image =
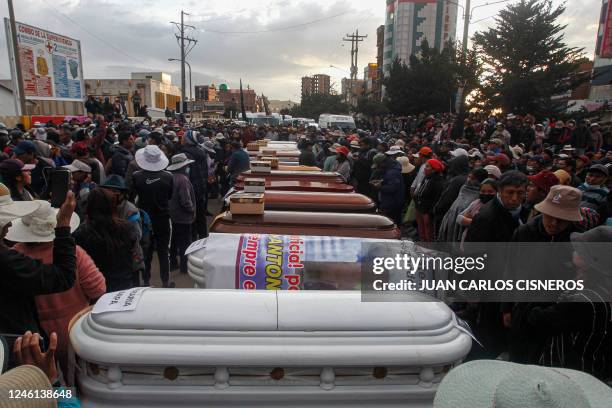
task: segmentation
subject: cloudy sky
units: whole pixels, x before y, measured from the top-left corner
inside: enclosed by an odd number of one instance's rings
[[[232,87],[237,86],[240,77],[259,93],[265,93],[269,98],[299,100],[301,76],[319,73],[329,74],[338,91],[341,78],[348,75],[350,64],[350,43],[342,43],[342,37],[356,29],[369,36],[360,46],[359,61],[359,76],[363,76],[363,67],[369,62],[375,62],[376,48],[376,27],[384,23],[386,0],[141,0],[137,1],[117,0],[16,0],[15,5],[16,20],[81,40],[85,78],[128,78],[131,71],[164,71],[172,74],[174,83],[181,81],[177,62],[168,62],[167,58],[179,58],[179,50],[174,34],[176,28],[169,21],[179,21],[181,8],[192,15],[186,17],[186,23],[196,26],[188,34],[199,41],[188,58],[193,70],[193,84],[227,83]],[[601,0],[568,0],[563,22],[568,25],[565,38],[571,46],[584,47],[588,57],[593,57]],[[505,5],[497,4],[477,8],[474,12],[470,34],[493,24],[495,13]],[[0,30],[0,78],[9,78],[5,31]],[[7,17],[9,12],[5,1],[0,1],[0,16]],[[472,0],[472,6],[485,4],[488,0]],[[463,25],[459,20],[457,32],[462,33]],[[466,0],[456,0],[463,5]],[[557,5],[562,0],[552,0]]]

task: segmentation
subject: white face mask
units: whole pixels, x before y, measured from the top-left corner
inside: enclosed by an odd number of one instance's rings
[[[185,171],[185,173],[188,177],[190,174],[190,169],[188,166]]]

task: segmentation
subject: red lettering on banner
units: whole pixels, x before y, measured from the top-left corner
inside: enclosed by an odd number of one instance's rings
[[[253,266],[249,265],[245,265],[243,269],[243,273],[248,276],[253,276],[256,274],[256,270]]]
[[[256,285],[253,281],[249,280],[245,280],[243,283],[243,289],[250,290],[254,290],[256,289]]]

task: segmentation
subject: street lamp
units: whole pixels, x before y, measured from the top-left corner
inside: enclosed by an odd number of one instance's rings
[[[187,65],[189,69],[189,81],[190,91],[189,89],[190,101],[192,101],[193,100],[192,95],[192,72],[190,64],[186,61],[184,61]],[[174,61],[181,62],[181,60],[180,59],[168,58],[168,61]]]

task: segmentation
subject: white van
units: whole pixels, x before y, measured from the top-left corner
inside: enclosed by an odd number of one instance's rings
[[[353,117],[348,115],[339,115],[325,114],[321,114],[319,118],[319,127],[322,129],[333,128],[335,127],[345,129],[356,129],[356,125]]]

